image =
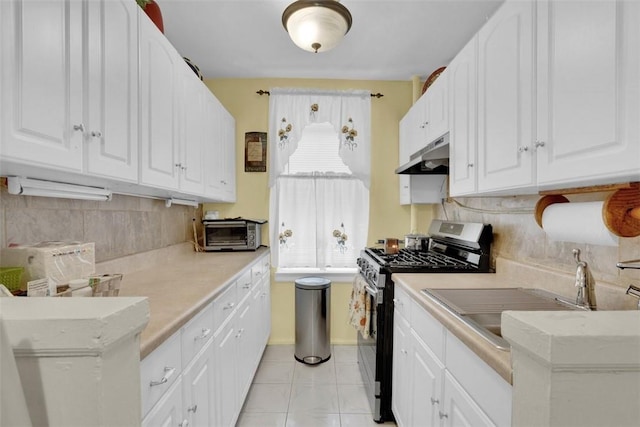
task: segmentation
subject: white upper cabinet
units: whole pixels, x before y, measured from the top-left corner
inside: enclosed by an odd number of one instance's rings
[[[449,131],[449,118],[448,95],[448,80],[449,72],[445,69],[427,90],[423,96],[426,101],[425,122],[424,126],[425,132],[425,143],[417,149],[419,149],[439,138]]]
[[[85,145],[86,173],[116,178],[137,183],[138,176],[138,9],[130,0],[101,0],[87,2],[87,42],[88,50],[87,89],[84,94],[89,108],[85,108]]]
[[[181,99],[180,142],[179,169],[179,185],[181,190],[196,194],[204,194],[204,146],[207,133],[207,122],[208,118],[205,100],[207,94],[203,89],[203,84],[184,62],[183,70]]]
[[[587,1],[575,2],[539,0],[537,4],[538,25],[537,32],[537,77],[538,85],[537,138],[538,184],[543,187],[566,182],[583,185],[600,184],[640,179],[640,3],[632,1]]]
[[[477,163],[476,156],[477,134],[477,37],[474,37],[459,53],[448,66],[449,97],[450,149],[450,172],[449,177],[450,195],[455,196],[467,194],[473,194],[476,190],[476,179]]]
[[[183,60],[150,20],[141,18],[140,23],[140,87],[141,164],[141,183],[166,188],[178,188],[180,168],[178,143],[179,137],[178,120],[179,94],[177,73],[179,73],[178,62]]]
[[[530,0],[508,1],[498,10],[478,33],[478,192],[501,190],[530,186],[534,184],[533,140],[534,72],[534,3]]]
[[[85,2],[57,0],[45,2],[22,1],[2,2],[2,49],[5,60],[2,64],[2,129],[2,151],[3,161],[108,177],[116,177],[121,180],[137,182],[137,121],[137,5],[127,0],[112,1],[106,0]]]
[[[235,173],[236,169],[235,136],[235,120],[216,98],[212,96],[205,100],[209,117],[207,137],[204,150],[206,160],[205,179],[205,192],[207,196],[225,202],[234,202],[236,198]]]
[[[82,171],[83,118],[82,105],[82,18],[83,8],[81,2],[68,2],[60,0],[45,2],[0,2],[2,24],[2,140],[1,152],[4,159],[20,162],[27,161],[43,165],[75,171]]]

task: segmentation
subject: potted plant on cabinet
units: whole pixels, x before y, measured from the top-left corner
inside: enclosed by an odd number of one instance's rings
[[[163,22],[161,11],[157,3],[153,0],[136,0],[137,3],[149,17],[154,23],[162,33],[164,33]]]

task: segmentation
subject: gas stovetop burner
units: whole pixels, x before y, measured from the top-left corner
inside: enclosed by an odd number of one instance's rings
[[[398,254],[385,254],[383,250],[378,248],[366,248],[372,255],[377,258],[381,265],[390,268],[412,268],[433,269],[445,268],[458,269],[472,269],[476,267],[466,262],[436,252],[428,251],[418,251],[405,249],[401,249]]]

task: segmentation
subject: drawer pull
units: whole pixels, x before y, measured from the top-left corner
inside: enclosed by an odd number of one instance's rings
[[[211,333],[211,329],[209,328],[203,328],[202,330],[202,334],[198,336],[197,336],[193,339],[196,341],[198,340],[207,338]]]
[[[223,307],[223,310],[232,309],[235,305],[235,303],[228,303],[227,305]]]
[[[442,419],[448,418],[448,414],[444,413],[440,411],[439,412],[439,418]]]
[[[435,399],[432,397],[430,398],[431,402],[432,405],[439,404],[439,400],[437,399]]]
[[[395,305],[402,306],[403,304],[400,299],[396,298],[395,298],[391,301],[393,301]]]
[[[182,421],[179,425],[179,427],[188,427],[189,425],[189,421],[185,419],[185,420]]]
[[[164,370],[164,376],[158,381],[151,381],[150,384],[151,387],[167,383],[170,378],[175,372],[175,368],[169,367],[165,367]]]
[[[198,408],[197,404],[196,404],[186,410],[189,412],[197,413],[195,412],[197,412],[197,408]]]
[[[250,281],[249,283],[247,283],[242,286],[244,290],[245,289],[250,289],[251,285]]]

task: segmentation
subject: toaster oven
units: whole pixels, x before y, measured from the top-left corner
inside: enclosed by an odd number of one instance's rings
[[[261,226],[267,221],[263,220],[254,220],[238,218],[228,219],[203,220],[205,251],[251,251],[255,250],[261,246]]]

